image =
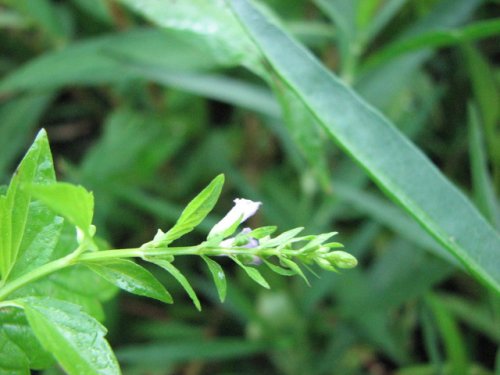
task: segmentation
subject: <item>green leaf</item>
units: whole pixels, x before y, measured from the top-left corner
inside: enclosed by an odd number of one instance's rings
[[[82,187],[66,183],[57,182],[49,185],[33,185],[30,189],[34,196],[53,210],[67,219],[73,224],[79,228],[91,238],[93,234],[90,228],[92,221],[94,206],[94,201],[93,194]]]
[[[292,276],[296,275],[296,272],[290,269],[287,269],[274,264],[267,260],[263,259],[263,262],[274,272],[280,275],[287,276]]]
[[[280,262],[282,263],[291,269],[294,273],[298,275],[305,281],[307,285],[310,285],[309,281],[303,272],[299,265],[298,265],[293,261],[287,258],[281,257],[280,258]]]
[[[234,10],[264,54],[278,77],[293,89],[335,141],[358,162],[387,195],[407,211],[454,256],[461,261],[474,277],[500,293],[500,237],[471,204],[464,195],[445,178],[421,151],[408,141],[388,120],[366,103],[325,68],[310,54],[267,20],[245,0],[232,0]]]
[[[429,60],[433,53],[432,49],[424,49],[397,57],[368,72],[357,73],[355,86],[359,94],[369,102],[379,108],[386,110],[393,105],[395,100],[400,100],[408,91],[408,87],[413,86],[421,82],[419,72],[425,62]],[[474,12],[483,2],[482,0],[442,0],[433,3],[432,7],[426,15],[418,19],[404,30],[400,31],[396,34],[398,39],[411,38],[423,33],[459,26],[468,20]]]
[[[465,343],[459,327],[455,319],[438,297],[432,294],[430,294],[425,297],[426,302],[432,311],[437,325],[439,329],[448,358],[448,360],[451,365],[450,373],[460,375],[465,375],[469,373],[469,361],[467,355],[467,351]]]
[[[342,64],[342,69],[347,72],[350,70],[353,56],[353,47],[356,41],[358,32],[356,22],[356,11],[357,1],[347,0],[315,0],[315,2],[322,11],[331,18],[336,27],[338,35],[337,37]]]
[[[257,269],[249,266],[246,266],[234,256],[230,256],[231,259],[236,263],[246,272],[248,276],[260,285],[267,289],[270,289],[270,286]]]
[[[265,227],[260,227],[252,230],[248,235],[256,239],[261,239],[272,234],[277,230],[277,226],[263,226]]]
[[[25,185],[29,185],[33,183],[45,183],[54,181],[54,171],[46,133],[41,129],[33,144],[24,157],[17,169],[9,185],[6,195],[0,198],[0,221],[2,225],[2,232],[0,235],[0,273],[3,279],[6,278],[17,260],[18,256],[22,255],[21,245],[32,209],[30,205],[31,199],[31,193],[22,188]]]
[[[19,375],[30,375],[29,367],[29,363],[26,356],[20,348],[11,341],[4,331],[0,331],[0,348],[2,349],[0,352],[0,372],[4,374]]]
[[[204,337],[194,338],[187,338],[186,337],[176,340],[169,340],[165,342],[155,342],[146,344],[126,346],[117,351],[117,355],[121,362],[132,367],[149,368],[157,369],[159,371],[150,371],[154,373],[165,373],[165,368],[169,368],[189,362],[197,362],[197,361],[221,363],[227,361],[242,361],[246,358],[249,359],[260,353],[264,353],[270,349],[270,344],[257,340],[224,338],[208,339]]]
[[[24,65],[17,69],[0,81],[0,93],[10,93],[19,91],[30,90],[40,91],[50,89],[56,89],[66,85],[82,85],[86,86],[109,83],[118,83],[141,77],[137,69],[130,68],[130,64],[153,64],[167,71],[183,72],[205,70],[220,66],[221,63],[203,40],[193,40],[183,33],[163,30],[143,29],[131,29],[131,30],[75,42],[62,49],[55,51],[51,51],[31,60]]]
[[[61,15],[58,11],[55,4],[47,0],[44,0],[33,2],[29,0],[7,0],[7,3],[14,7],[31,19],[31,21],[39,28],[55,43],[62,43],[66,37],[65,32],[64,24],[61,20]]]
[[[95,263],[86,263],[84,264],[106,280],[120,288],[131,293],[156,299],[166,303],[173,303],[172,297],[164,287],[148,270],[132,261],[121,259],[117,259],[111,261]]]
[[[277,236],[277,237],[269,239],[269,240],[264,242],[263,240],[260,245],[260,246],[266,248],[276,247],[285,244],[295,237],[297,235],[305,228],[302,227],[298,227],[300,228],[295,228],[284,232]]]
[[[153,241],[143,246],[148,247],[152,245],[154,247],[167,246],[172,242],[185,234],[190,232],[205,218],[215,205],[220,195],[224,181],[224,175],[219,175],[188,204],[175,224],[170,230],[165,233],[159,232]]]
[[[281,106],[283,114],[283,121],[299,150],[301,155],[307,163],[308,168],[300,168],[306,173],[309,168],[326,192],[329,188],[330,177],[328,169],[327,153],[326,152],[328,139],[315,118],[294,92],[280,82],[273,84],[273,89]]]
[[[12,354],[19,360],[18,365],[26,363],[25,373],[29,374],[29,368],[38,369],[43,369],[49,367],[54,361],[52,355],[43,348],[30,327],[22,310],[18,308],[9,307],[0,309],[0,324],[2,328],[0,333],[3,337],[1,340],[7,345],[6,349],[11,346]],[[4,366],[10,366],[11,358],[0,358],[0,370]],[[22,352],[22,357],[19,353],[14,347],[18,348]],[[3,348],[0,353],[4,352]]]
[[[202,259],[204,260],[208,267],[211,273],[221,302],[224,302],[226,296],[227,290],[227,283],[226,279],[225,274],[222,268],[218,263],[206,256],[201,255]]]
[[[395,41],[382,49],[372,56],[367,59],[364,65],[364,69],[371,69],[373,66],[381,64],[398,56],[407,53],[426,48],[433,48],[453,46],[500,34],[500,20],[490,20],[478,22],[461,28],[447,30],[433,30],[419,34],[413,37]]]
[[[497,179],[500,178],[500,147],[497,146],[500,144],[500,136],[498,130],[498,122],[500,118],[500,110],[498,106],[500,99],[500,90],[496,82],[492,77],[494,76],[494,69],[485,57],[473,46],[465,45],[463,48],[463,54],[465,59],[465,63],[471,82],[475,100],[478,106],[481,121],[484,127],[485,139],[487,143],[495,174]]]
[[[70,374],[106,374],[115,375],[120,373],[119,365],[108,343],[105,339],[106,329],[94,319],[80,310],[79,306],[56,299],[31,297],[21,300],[27,319],[37,338],[48,351],[52,353],[64,369]]]
[[[12,293],[9,298],[19,298],[33,296],[50,296],[57,299],[63,300],[80,305],[84,311],[100,321],[104,320],[104,313],[100,302],[108,300],[117,293],[117,288],[105,280],[87,267],[79,265],[74,266],[64,269],[28,284]],[[58,242],[54,248],[49,248],[49,242],[41,241],[40,245],[35,245],[40,237],[36,237],[30,248],[43,250],[39,255],[42,259],[50,261],[62,258],[76,249],[78,245],[74,226],[66,221],[59,235],[55,238]],[[40,261],[37,257],[33,259],[27,251],[25,258],[20,258],[12,271],[12,277],[16,276],[18,270],[23,271],[24,265],[31,271],[32,264],[37,265]],[[43,244],[48,245],[48,249],[43,249]]]
[[[220,74],[212,74],[184,73],[176,71],[169,71],[158,65],[131,63],[129,65],[131,72],[137,72],[140,76],[157,83],[182,90],[196,95],[230,104],[266,115],[275,118],[279,118],[280,113],[280,109],[275,99],[268,88],[240,79],[233,78]]]
[[[166,260],[155,258],[149,257],[144,259],[155,264],[169,272],[181,285],[185,290],[193,302],[198,311],[201,311],[201,305],[199,300],[194,290],[184,275],[170,262]]]
[[[471,169],[474,195],[477,206],[482,213],[490,222],[495,228],[500,228],[500,212],[492,181],[489,174],[486,149],[484,144],[484,140],[482,128],[482,123],[476,106],[470,105],[468,109],[469,111],[469,148],[471,163]]]
[[[328,232],[330,233],[325,233],[313,236],[311,238],[308,243],[303,246],[299,251],[304,254],[314,250],[315,249],[333,236],[337,234],[337,232]]]
[[[211,54],[218,57],[219,61],[227,65],[235,65],[240,63],[254,70],[260,70],[259,55],[254,46],[228,8],[227,4],[223,1],[187,0],[150,0],[146,2],[135,0],[118,0],[162,28],[182,31],[189,36],[191,40],[204,44],[211,49]]]
[[[381,30],[383,30],[385,25],[389,22],[408,1],[409,0],[387,0],[383,2],[382,7],[378,13],[366,24],[364,30],[362,30],[362,38],[361,42],[365,45],[376,37]]]

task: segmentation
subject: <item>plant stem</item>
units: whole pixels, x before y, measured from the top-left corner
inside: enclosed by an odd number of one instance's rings
[[[74,263],[75,257],[75,253],[72,253],[64,257],[51,262],[45,264],[32,271],[27,273],[12,281],[4,285],[0,290],[0,301],[4,300],[7,296],[16,290],[30,283],[56,271],[66,267]]]
[[[81,262],[96,262],[115,259],[152,257],[186,255],[204,255],[208,256],[239,255],[249,254],[253,255],[266,257],[278,255],[278,250],[271,248],[258,249],[238,248],[205,247],[202,245],[183,247],[145,248],[136,248],[118,249],[90,252],[83,252],[81,244],[75,251],[64,257],[45,264],[38,268],[33,270],[6,284],[0,288],[0,301],[2,301],[13,292],[30,283],[57,271]]]

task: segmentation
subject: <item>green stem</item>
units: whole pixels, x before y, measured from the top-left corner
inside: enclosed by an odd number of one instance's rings
[[[37,268],[6,284],[0,288],[0,301],[2,301],[13,292],[30,283],[57,271],[81,262],[89,262],[128,258],[137,258],[166,256],[191,255],[222,256],[220,255],[237,255],[248,254],[265,257],[273,256],[278,254],[277,250],[272,248],[258,249],[236,248],[205,247],[201,246],[152,248],[139,248],[117,249],[82,253],[82,245],[70,254],[64,257],[45,264]]]
[[[154,248],[141,248],[119,249],[85,253],[78,257],[78,261],[97,261],[109,259],[123,258],[172,256],[185,255],[201,255],[210,256],[233,255],[241,255],[248,254],[260,256],[268,256],[277,255],[278,253],[275,249],[271,248],[267,249],[257,249],[253,252],[252,249],[234,247],[236,248],[205,247],[199,246],[191,246],[187,247],[176,247]]]
[[[75,253],[72,253],[64,257],[51,262],[45,264],[39,267],[32,271],[27,273],[16,279],[8,283],[2,288],[0,290],[0,301],[4,300],[7,296],[16,290],[30,283],[56,271],[66,267],[74,263],[75,257]]]

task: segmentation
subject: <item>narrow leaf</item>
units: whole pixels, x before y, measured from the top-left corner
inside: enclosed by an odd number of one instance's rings
[[[484,140],[482,128],[482,123],[478,112],[475,106],[469,105],[469,145],[471,164],[471,168],[473,187],[476,203],[479,209],[495,228],[500,228],[499,206],[496,198],[492,180],[489,175],[486,149],[484,144]]]
[[[233,9],[265,56],[279,78],[293,89],[335,141],[360,164],[385,193],[407,211],[452,254],[463,263],[473,276],[500,293],[500,237],[459,190],[448,181],[420,150],[404,137],[388,120],[369,105],[322,65],[308,52],[275,26],[269,22],[246,0],[232,0]]]
[[[206,256],[201,256],[207,265],[211,273],[221,302],[224,302],[226,296],[227,288],[227,283],[226,279],[225,274],[222,268],[218,263]]]
[[[298,234],[305,228],[302,227],[298,227],[300,228],[295,228],[282,233],[276,237],[269,240],[265,242],[261,243],[261,246],[266,248],[275,247],[283,244],[286,243],[293,238]]]
[[[260,285],[267,289],[270,289],[270,286],[257,269],[249,266],[246,266],[234,256],[230,256],[231,259],[236,263],[246,272],[248,276]]]
[[[218,176],[190,202],[184,210],[174,226],[167,232],[156,237],[152,243],[146,244],[146,247],[151,246],[166,246],[176,239],[191,231],[205,218],[215,205],[221,192],[224,181],[224,177],[222,174]]]
[[[436,323],[439,329],[450,365],[451,365],[450,372],[459,375],[465,375],[469,373],[469,361],[467,355],[467,351],[465,343],[459,327],[455,319],[438,297],[432,294],[427,295],[425,300],[432,311],[434,315]]]
[[[120,288],[131,293],[156,299],[166,303],[173,303],[172,297],[164,287],[148,270],[132,261],[119,259],[103,263],[86,263],[87,266],[106,280]]]
[[[170,262],[166,260],[155,258],[149,257],[151,258],[146,258],[146,260],[159,266],[169,272],[181,285],[185,290],[193,302],[198,311],[201,311],[201,305],[199,300],[194,290],[184,275]]]
[[[291,260],[287,258],[281,257],[279,261],[288,267],[301,277],[306,283],[308,285],[310,285],[309,281],[303,272],[299,265],[298,265],[294,262]]]
[[[93,318],[82,312],[78,306],[64,301],[44,297],[38,298],[32,297],[21,300],[27,319],[37,338],[48,351],[52,353],[64,369],[70,374],[104,374],[115,375],[120,373],[119,365],[108,343],[105,339],[106,329]]]
[[[296,275],[296,272],[290,269],[287,269],[274,264],[271,262],[264,259],[264,263],[274,272],[280,275],[287,276],[291,276]]]
[[[473,24],[460,28],[448,30],[432,30],[407,39],[399,40],[390,44],[386,47],[382,49],[374,55],[368,58],[364,66],[365,69],[370,69],[377,65],[381,64],[402,54],[412,52],[420,49],[444,47],[463,44],[465,42],[470,42],[475,40],[500,34],[500,19],[477,22]]]
[[[265,227],[260,227],[252,230],[249,234],[249,236],[257,239],[261,239],[272,234],[277,230],[277,226],[263,226]]]

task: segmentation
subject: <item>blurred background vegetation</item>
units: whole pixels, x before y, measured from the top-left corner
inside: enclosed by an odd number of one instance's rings
[[[126,374],[418,374],[500,374],[500,299],[440,256],[440,246],[371,184],[364,172],[333,145],[293,94],[274,86],[275,95],[256,74],[239,66],[238,49],[225,50],[211,40],[210,21],[217,27],[217,15],[205,13],[200,1],[165,1],[164,15],[141,12],[138,0],[0,0],[0,183],[5,183],[39,127],[47,128],[59,178],[84,185],[95,193],[98,234],[116,247],[134,247],[151,239],[157,229],[171,226],[187,202],[218,173],[226,174],[226,186],[216,211],[188,241],[197,244],[237,196],[264,202],[253,225],[278,225],[281,231],[304,225],[309,233],[339,230],[338,240],[361,261],[357,269],[338,275],[319,271],[310,288],[299,278],[284,278],[262,270],[273,289],[263,290],[226,262],[230,276],[227,302],[220,305],[210,279],[196,259],[179,259],[179,265],[203,297],[204,310],[199,314],[174,281],[158,275],[171,288],[176,304],[167,306],[122,293],[107,306],[106,326],[110,329],[110,339]],[[431,158],[441,171],[472,199],[486,218],[498,229],[497,199],[500,186],[499,92],[500,16],[499,1],[459,0],[263,0],[261,9],[311,50],[321,61],[388,117]],[[241,48],[236,35],[225,36]]]

